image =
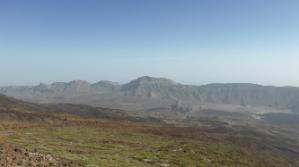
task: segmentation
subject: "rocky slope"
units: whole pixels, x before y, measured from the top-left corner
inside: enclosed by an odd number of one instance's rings
[[[79,167],[83,167],[83,165],[81,164],[66,160],[63,160],[57,159],[48,154],[45,154],[37,152],[32,152],[25,149],[20,148],[12,144],[5,143],[0,145],[0,165],[4,167],[28,167],[42,167],[40,166],[47,167]]]

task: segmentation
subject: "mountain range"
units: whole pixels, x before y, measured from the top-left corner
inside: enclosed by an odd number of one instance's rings
[[[200,86],[184,85],[165,78],[142,77],[125,84],[119,84],[107,81],[102,81],[92,84],[85,81],[78,80],[65,83],[42,84],[35,86],[11,86],[1,88],[0,100],[0,159],[2,166],[31,166],[87,166],[102,165],[107,166],[121,163],[127,166],[196,166],[199,162],[205,166],[231,166],[235,164],[243,166],[275,166],[279,167],[292,166],[298,166],[299,141],[298,124],[299,118],[298,107],[298,88],[292,87],[273,87],[250,84],[212,84]],[[113,157],[115,152],[120,153]],[[55,163],[51,157],[55,157]]]
[[[264,86],[255,84],[243,83],[234,83],[222,84],[218,83],[198,86],[181,84],[166,78],[157,78],[144,76],[125,84],[119,84],[115,82],[107,81],[101,81],[92,84],[86,81],[76,80],[69,82],[55,82],[51,84],[42,84],[35,86],[9,86],[0,88],[0,93],[30,102],[47,103],[66,103],[90,105],[100,107],[106,107],[125,110],[151,112],[158,113],[178,111],[182,113],[194,113],[207,110],[213,110],[230,112],[257,113],[280,112],[297,112],[299,109],[299,88],[295,87],[286,87]]]

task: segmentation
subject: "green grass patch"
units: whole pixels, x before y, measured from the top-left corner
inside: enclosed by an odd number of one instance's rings
[[[15,134],[10,136],[9,140],[30,150],[52,154],[54,156],[83,163],[87,166],[124,167],[150,167],[159,166],[164,167],[171,166],[184,166],[188,167],[203,166],[213,166],[217,167],[232,166],[257,166],[267,166],[266,162],[262,160],[269,157],[259,157],[260,155],[253,154],[247,150],[243,149],[236,145],[205,140],[198,140],[187,138],[179,138],[168,136],[161,136],[148,133],[140,133],[136,131],[128,129],[114,128],[77,127],[50,127],[48,128],[30,128],[17,131]],[[280,163],[284,163],[283,159]]]

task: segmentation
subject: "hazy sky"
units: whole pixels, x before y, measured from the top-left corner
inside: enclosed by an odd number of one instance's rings
[[[170,78],[182,83],[193,84],[202,84],[214,82],[247,82],[271,85],[290,85],[299,86],[299,0],[293,0],[0,0],[0,85],[32,85],[40,82],[67,81],[75,79],[81,79],[93,82],[104,79],[121,82],[126,82],[137,77],[145,75]]]

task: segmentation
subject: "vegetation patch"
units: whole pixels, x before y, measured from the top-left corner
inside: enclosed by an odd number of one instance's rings
[[[162,127],[160,127],[160,133],[153,133],[157,127],[145,126],[126,128],[112,127],[79,126],[53,127],[40,127],[28,128],[16,131],[14,134],[9,136],[9,141],[33,151],[38,150],[45,153],[50,154],[56,157],[65,159],[84,164],[86,166],[125,167],[129,166],[134,167],[138,167],[142,166],[149,167],[158,166],[156,167],[181,166],[213,166],[217,167],[230,166],[250,166],[254,167],[267,166],[283,166],[298,165],[295,161],[291,161],[280,154],[276,154],[271,150],[259,153],[258,150],[248,149],[239,145],[219,140],[217,141],[202,137],[195,137],[191,138],[186,135],[186,137],[172,135]],[[177,134],[181,133],[182,128],[177,128]],[[188,133],[185,127],[184,129],[185,133]],[[190,130],[190,133],[195,131]]]

